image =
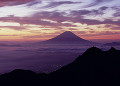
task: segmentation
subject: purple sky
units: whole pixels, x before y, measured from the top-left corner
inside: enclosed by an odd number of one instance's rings
[[[15,40],[19,41],[34,40],[44,40],[55,37],[57,35],[65,31],[72,31],[79,36],[86,39],[120,39],[120,5],[119,0],[70,0],[0,0],[0,40],[3,41],[8,41]]]

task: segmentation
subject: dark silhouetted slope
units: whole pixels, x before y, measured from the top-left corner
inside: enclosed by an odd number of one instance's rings
[[[113,86],[120,85],[119,83],[120,77],[120,51],[116,50],[115,48],[111,48],[111,49],[107,51],[103,51],[98,48],[94,47],[93,47],[89,49],[75,60],[74,62],[68,65],[61,68],[61,69],[54,72],[50,74],[49,75],[50,83],[54,83],[52,81],[56,82],[56,84],[59,83],[61,83],[61,86],[64,85],[81,86],[107,86],[111,85]]]

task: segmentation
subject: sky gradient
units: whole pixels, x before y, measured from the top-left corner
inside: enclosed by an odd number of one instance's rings
[[[120,39],[120,5],[119,0],[70,0],[0,0],[0,41],[24,41],[41,40],[39,41],[46,40],[52,38],[61,33],[65,31],[71,31],[83,38],[88,40],[93,39]]]

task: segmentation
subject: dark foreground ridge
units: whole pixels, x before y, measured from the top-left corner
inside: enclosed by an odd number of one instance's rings
[[[65,66],[60,69],[49,74],[41,73],[42,74],[37,74],[31,71],[27,70],[23,70],[17,69],[9,73],[8,73],[1,75],[0,76],[0,84],[4,84],[2,85],[0,86],[4,86],[3,85],[10,86],[120,86],[120,51],[112,47],[110,50],[106,51],[102,51],[101,49],[94,47],[87,49],[87,51],[85,52],[80,56],[73,62]]]

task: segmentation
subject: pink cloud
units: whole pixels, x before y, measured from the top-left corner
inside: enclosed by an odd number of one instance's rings
[[[35,0],[0,0],[0,6],[10,6],[23,4],[33,1]]]

